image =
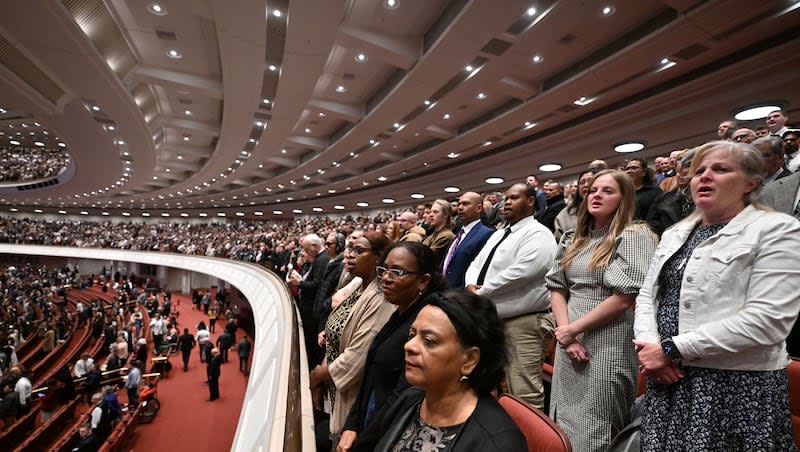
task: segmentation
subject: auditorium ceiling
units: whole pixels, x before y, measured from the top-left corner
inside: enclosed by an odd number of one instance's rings
[[[528,0],[268,0],[29,0],[3,2],[0,26],[0,146],[34,147],[33,141],[67,148],[73,157],[70,169],[51,185],[0,186],[0,212],[127,216],[276,218],[310,214],[357,213],[458,196],[463,191],[501,190],[530,174],[569,182],[591,159],[602,158],[615,165],[635,154],[649,158],[713,139],[718,123],[749,105],[766,103],[787,108],[791,121],[800,120],[800,2],[785,0]],[[642,141],[644,150],[626,154],[615,152],[615,144]]]

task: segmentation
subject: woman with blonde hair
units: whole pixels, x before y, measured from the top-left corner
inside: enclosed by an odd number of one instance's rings
[[[393,220],[386,223],[386,227],[385,234],[392,244],[393,243],[397,242],[400,238],[402,234],[398,221]]]
[[[434,251],[435,261],[435,266],[439,268],[455,236],[451,230],[452,208],[449,202],[443,199],[436,199],[431,206],[430,219],[430,223],[434,230],[424,239],[422,243],[430,248]]]
[[[560,346],[555,359],[551,403],[551,416],[570,437],[575,451],[605,451],[615,434],[628,424],[637,386],[637,367],[635,349],[629,346],[633,338],[633,304],[642,284],[658,240],[647,225],[632,222],[637,202],[634,185],[629,176],[618,170],[605,170],[596,174],[589,183],[588,192],[579,209],[576,230],[563,234],[555,263],[546,277],[557,327],[555,333]]]

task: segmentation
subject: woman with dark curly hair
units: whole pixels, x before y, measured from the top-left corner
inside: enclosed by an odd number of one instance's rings
[[[453,452],[464,451],[527,451],[527,445],[524,437],[513,421],[489,392],[498,387],[505,374],[504,369],[509,360],[508,345],[503,323],[499,317],[493,303],[488,299],[466,291],[449,291],[443,295],[435,294],[417,316],[409,332],[409,339],[405,346],[405,376],[408,383],[416,386],[405,391],[385,415],[382,429],[385,433],[375,450],[384,451],[448,450]]]

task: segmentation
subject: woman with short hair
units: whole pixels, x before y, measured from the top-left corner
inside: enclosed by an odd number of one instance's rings
[[[795,450],[788,399],[786,338],[800,311],[800,223],[791,216],[766,210],[757,200],[763,176],[763,164],[760,151],[748,144],[715,140],[698,148],[692,162],[691,194],[697,207],[696,212],[664,233],[637,301],[635,331],[639,362],[648,377],[640,442],[643,450]]]

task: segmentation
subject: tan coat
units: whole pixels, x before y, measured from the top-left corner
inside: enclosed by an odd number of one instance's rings
[[[339,356],[332,362],[328,364],[329,372],[336,387],[335,403],[330,416],[330,432],[339,434],[358,395],[363,376],[366,357],[373,338],[384,325],[395,310],[395,306],[385,301],[376,279],[370,283],[356,302],[352,309],[342,332],[339,350]]]

